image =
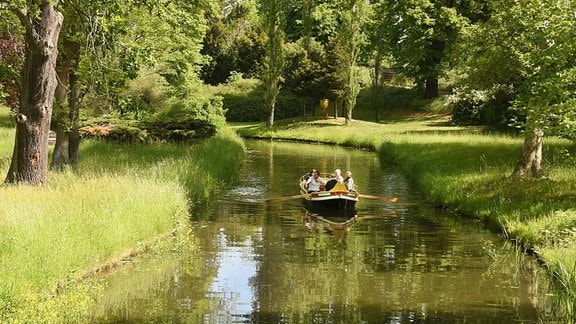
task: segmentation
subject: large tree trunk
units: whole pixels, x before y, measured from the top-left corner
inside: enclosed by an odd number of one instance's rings
[[[543,130],[538,128],[533,130],[533,132],[527,136],[524,140],[523,150],[512,176],[513,177],[523,178],[530,169],[532,177],[539,178],[546,176],[541,166],[542,156],[542,147],[544,134]]]
[[[27,47],[22,76],[22,86],[20,106],[16,116],[17,123],[14,149],[10,168],[5,182],[25,182],[33,184],[43,184],[47,182],[48,164],[48,139],[54,94],[57,83],[55,68],[58,53],[57,49],[58,39],[63,19],[62,14],[57,10],[58,0],[43,1],[39,8],[35,7],[20,10],[18,13],[20,20],[26,31],[25,36]],[[36,9],[40,9],[38,15]]]

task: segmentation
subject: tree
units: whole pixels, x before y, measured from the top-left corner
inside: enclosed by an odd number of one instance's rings
[[[266,51],[266,56],[264,64],[263,80],[265,85],[265,106],[267,113],[267,127],[272,127],[274,123],[274,117],[276,98],[280,90],[280,81],[285,62],[284,45],[284,33],[283,31],[285,19],[284,14],[285,13],[284,0],[259,0],[259,10],[262,21],[263,30],[267,36]]]
[[[484,2],[472,0],[468,1],[461,1],[443,0],[439,1],[423,0],[413,0],[401,1],[385,0],[382,4],[385,8],[385,15],[377,18],[384,19],[390,28],[386,38],[396,62],[406,75],[414,78],[418,86],[424,88],[424,97],[428,99],[438,97],[439,93],[439,87],[438,82],[439,78],[445,70],[447,52],[454,46],[458,38],[459,32],[465,22],[469,19],[480,19],[483,8]]]
[[[40,1],[14,2],[0,1],[4,8],[16,14],[25,30],[24,38],[27,46],[22,74],[20,103],[16,116],[16,134],[13,155],[6,182],[24,182],[32,184],[45,184],[47,180],[48,166],[48,138],[53,106],[54,93],[57,83],[55,69],[58,52],[58,40],[63,20],[63,16],[58,9],[59,0],[49,0]]]
[[[370,14],[370,6],[367,0],[344,0],[337,3],[337,8],[340,13],[341,26],[336,37],[337,43],[341,50],[338,52],[342,54],[338,63],[339,67],[338,69],[344,81],[343,101],[343,107],[345,115],[345,124],[350,125],[352,121],[352,112],[355,106],[357,96],[360,91],[359,76],[357,61],[363,45],[366,41],[366,36],[364,32],[365,27]]]
[[[510,104],[502,109],[512,108],[516,116],[510,122],[525,133],[523,148],[512,176],[522,178],[529,174],[537,178],[547,175],[542,166],[542,147],[545,134],[560,136],[576,141],[576,114],[574,110],[576,87],[576,69],[572,63],[576,57],[576,44],[572,41],[576,36],[576,22],[571,1],[520,2],[509,0],[496,0],[489,3],[490,18],[483,22],[470,26],[467,32],[467,49],[462,57],[466,57],[464,73],[467,77],[459,81],[459,86],[475,89],[491,89],[505,87],[513,89],[514,96]]]
[[[59,169],[68,164],[78,164],[80,143],[79,122],[81,93],[90,92],[109,102],[109,106],[123,114],[133,113],[137,117],[139,110],[131,105],[137,100],[124,93],[129,81],[138,77],[142,66],[146,65],[150,67],[149,71],[162,75],[170,88],[163,91],[168,95],[184,97],[188,91],[188,72],[196,73],[198,64],[204,60],[199,53],[201,40],[205,33],[204,12],[213,8],[209,1],[191,4],[185,1],[155,1],[151,3],[145,0],[135,2],[115,1],[116,2],[75,0],[64,3],[65,27],[61,39],[62,55],[59,56],[58,72],[60,82],[56,92],[57,111],[56,116],[56,141],[51,168]]]
[[[374,19],[371,20],[367,28],[370,41],[368,48],[371,52],[372,78],[371,90],[372,104],[375,108],[375,114],[374,119],[377,123],[380,119],[380,115],[381,97],[384,79],[383,78],[383,64],[385,58],[391,50],[386,41],[386,35],[390,26],[386,25],[386,20],[377,18],[386,16],[386,7],[380,3],[374,3]]]
[[[232,72],[240,73],[246,78],[257,77],[264,55],[264,45],[255,5],[252,1],[222,2],[220,12],[211,15],[208,19],[209,28],[205,36],[201,53],[209,58],[209,62],[203,65],[201,73],[203,81],[209,84],[216,85],[227,81]]]
[[[515,101],[515,105],[527,119],[522,124],[526,134],[523,149],[518,162],[512,176],[517,177],[524,177],[529,171],[533,177],[538,178],[546,176],[542,166],[542,149],[544,132],[576,140],[576,115],[574,111],[576,88],[576,68],[573,63],[576,56],[576,45],[573,40],[576,35],[576,20],[572,1],[543,1],[545,2],[529,5],[511,4],[509,13],[515,15],[519,13],[528,19],[524,22],[526,26],[530,26],[528,32],[522,35],[518,41],[523,40],[525,45],[519,44],[518,49],[523,47],[525,51],[520,52],[519,58],[523,64],[525,79],[520,88],[520,94]]]

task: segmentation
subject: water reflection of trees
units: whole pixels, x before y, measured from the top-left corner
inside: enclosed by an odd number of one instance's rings
[[[512,278],[515,271],[512,264],[510,269],[495,273],[485,273],[491,261],[479,243],[492,238],[492,234],[460,222],[446,226],[444,217],[434,218],[403,214],[373,217],[359,215],[349,218],[332,218],[305,212],[301,214],[304,234],[281,232],[287,229],[276,229],[263,239],[279,242],[281,251],[275,251],[275,247],[265,248],[262,252],[265,256],[254,281],[258,311],[253,316],[265,316],[273,313],[282,314],[289,322],[324,321],[345,321],[360,322],[371,317],[377,322],[385,318],[401,321],[406,320],[431,319],[459,321],[472,318],[476,320],[517,319],[519,315],[513,303],[518,297],[518,284]]]

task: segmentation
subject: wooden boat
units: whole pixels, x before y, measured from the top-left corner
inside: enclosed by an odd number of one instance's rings
[[[344,183],[336,181],[334,178],[327,181],[325,188],[323,191],[308,193],[305,187],[306,181],[308,178],[308,174],[301,176],[299,185],[300,187],[300,192],[305,201],[309,204],[311,208],[343,209],[354,209],[355,205],[359,198],[359,194],[356,190],[352,191],[349,191]]]

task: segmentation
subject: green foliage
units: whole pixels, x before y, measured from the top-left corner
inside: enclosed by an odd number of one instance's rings
[[[254,1],[243,1],[228,4],[227,8],[221,8],[222,15],[215,15],[208,20],[209,28],[205,36],[201,53],[209,58],[209,62],[203,65],[200,74],[203,81],[208,84],[215,85],[225,82],[231,75],[233,71],[240,73],[249,78],[258,77],[261,69],[261,64],[265,55],[265,39],[261,35],[259,22]]]
[[[472,89],[490,89],[494,87],[507,86],[513,88],[513,106],[517,114],[526,118],[515,119],[515,125],[520,129],[528,130],[536,128],[545,130],[548,135],[558,135],[575,139],[573,124],[575,119],[569,106],[573,106],[572,99],[576,90],[576,74],[572,62],[576,49],[574,43],[576,21],[573,12],[573,2],[567,1],[522,2],[508,0],[499,0],[490,3],[491,15],[486,21],[470,27],[466,34],[466,41],[462,43],[464,54],[460,56],[463,60],[465,67],[461,75],[468,76],[459,83],[466,85]]]
[[[188,91],[183,96],[170,98],[166,101],[165,105],[148,119],[154,121],[186,119],[199,119],[215,125],[218,127],[224,127],[225,123],[225,111],[224,111],[221,97],[208,94],[199,94],[200,88],[190,86]]]
[[[19,98],[20,71],[22,67],[24,59],[24,49],[25,47],[23,38],[16,34],[5,31],[9,29],[8,26],[14,28],[10,23],[10,19],[7,21],[3,21],[0,25],[0,102],[4,102],[13,109],[18,108]]]
[[[112,119],[108,117],[88,119],[82,123],[81,133],[84,138],[100,138],[119,143],[142,143],[152,141],[185,142],[211,137],[215,135],[217,131],[216,126],[207,121],[194,118],[189,115],[172,115],[168,113],[156,115],[154,119],[150,119],[141,121],[118,119]]]
[[[329,83],[325,82],[328,77],[328,63],[325,51],[321,44],[310,38],[308,51],[305,49],[304,38],[295,43],[286,44],[286,63],[283,82],[284,87],[297,94],[317,100],[328,97],[330,93],[328,87]]]
[[[119,102],[120,115],[124,118],[142,119],[152,114],[156,111],[157,107],[161,106],[166,99],[164,90],[167,85],[164,79],[158,74],[154,73],[148,69],[141,69],[139,77],[128,82],[127,87],[121,92],[121,96]]]
[[[264,86],[261,81],[253,79],[236,79],[228,83],[213,88],[215,93],[223,98],[223,105],[226,112],[226,121],[231,122],[258,121],[262,121],[266,120],[266,114],[263,97],[264,95]],[[301,99],[302,98],[287,91],[282,91],[278,96],[276,104],[275,115],[278,119],[292,118],[301,114],[300,109]]]

